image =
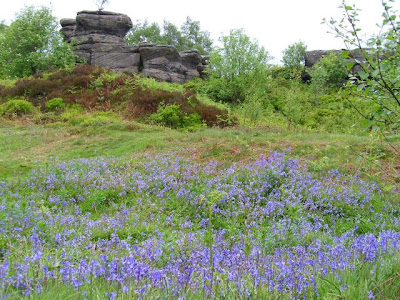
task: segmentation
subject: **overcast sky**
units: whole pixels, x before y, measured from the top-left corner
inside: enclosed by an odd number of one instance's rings
[[[202,30],[210,31],[212,38],[216,41],[221,34],[228,34],[230,29],[236,29],[243,28],[249,36],[255,39],[268,50],[271,55],[275,57],[273,63],[279,63],[284,49],[289,45],[300,40],[306,44],[309,50],[321,49],[326,50],[344,48],[343,42],[327,32],[328,27],[321,23],[323,18],[333,17],[338,20],[342,18],[342,11],[338,8],[342,0],[248,0],[244,1],[232,0],[204,0],[200,1],[176,0],[155,0],[143,1],[121,0],[110,0],[105,10],[127,14],[133,21],[142,20],[154,21],[160,23],[165,19],[179,26],[185,21],[186,17],[190,16],[193,20],[200,21]],[[8,25],[15,15],[25,6],[32,5],[44,5],[50,7],[57,18],[74,18],[77,12],[83,10],[96,10],[95,0],[13,0],[6,3],[0,11],[0,20],[5,20]],[[360,17],[363,30],[366,34],[370,35],[377,32],[375,24],[380,22],[382,11],[380,0],[348,0],[349,4],[353,3],[362,10]],[[394,5],[399,8],[400,0]]]

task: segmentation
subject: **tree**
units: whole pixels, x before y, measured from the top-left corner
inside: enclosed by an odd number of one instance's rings
[[[64,42],[57,28],[58,24],[57,20],[53,17],[49,8],[41,7],[37,9],[31,6],[22,9],[10,26],[6,28],[0,36],[0,77],[21,77],[30,75],[51,68],[67,67],[75,63],[75,57],[70,45]]]
[[[361,70],[351,75],[349,85],[357,92],[362,93],[364,100],[369,102],[372,109],[368,112],[362,112],[355,104],[354,106],[357,110],[365,119],[365,124],[367,128],[378,129],[385,134],[388,132],[397,132],[400,128],[400,22],[397,17],[397,13],[390,5],[395,0],[382,0],[382,19],[380,27],[380,34],[371,37],[367,39],[362,38],[362,28],[359,27],[359,10],[354,6],[349,5],[343,0],[341,7],[343,11],[344,18],[339,22],[333,19],[326,23],[335,35],[343,40],[347,49],[343,55],[346,58],[352,58],[355,52],[360,52],[362,58],[348,63],[348,71],[353,70],[355,65]],[[351,48],[357,48],[355,51]]]
[[[104,9],[105,5],[108,5],[109,4],[109,0],[96,0],[94,1],[96,6],[97,6],[98,10],[101,11]]]
[[[8,26],[6,25],[4,20],[0,22],[0,34],[1,34],[6,30]]]
[[[263,47],[259,46],[258,42],[246,35],[243,29],[231,30],[229,36],[224,36],[219,39],[224,46],[212,52],[210,59],[209,66],[207,71],[210,76],[211,87],[210,91],[217,100],[236,102],[243,101],[249,88],[257,81],[259,76],[264,76],[268,67],[267,63],[271,58],[268,53]]]
[[[200,27],[200,22],[192,20],[188,16],[185,22],[181,27],[181,31],[184,39],[185,49],[195,49],[199,50],[202,54],[211,52],[213,42],[208,31],[202,31]]]
[[[150,24],[146,20],[142,23],[138,20],[136,24],[134,24],[132,28],[129,32],[125,39],[129,44],[138,44],[141,42],[147,42],[159,44],[163,43],[161,29],[158,24],[154,22]]]
[[[282,61],[284,65],[284,74],[286,79],[298,80],[301,79],[303,73],[305,68],[305,54],[307,47],[302,41],[289,45],[283,52],[283,56]]]
[[[282,61],[285,67],[291,67],[295,68],[299,67],[303,67],[305,63],[305,53],[307,49],[307,47],[303,42],[299,41],[299,42],[289,45],[283,52],[283,56]]]
[[[184,50],[182,47],[184,44],[182,36],[182,34],[176,25],[166,20],[164,20],[163,25],[163,33],[162,38],[163,44],[175,46],[179,51]]]
[[[196,21],[192,21],[188,16],[185,23],[180,28],[165,19],[161,27],[156,23],[149,24],[147,20],[142,23],[139,21],[135,24],[128,34],[125,39],[130,44],[138,44],[141,42],[149,42],[164,45],[172,45],[180,51],[184,50],[197,49],[202,54],[206,54],[210,52],[212,48],[212,41],[210,37],[210,33],[207,31],[201,31],[200,26],[200,22]]]

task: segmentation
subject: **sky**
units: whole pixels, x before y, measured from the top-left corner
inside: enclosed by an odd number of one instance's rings
[[[109,4],[105,6],[105,10],[123,13],[129,16],[135,24],[137,20],[161,23],[165,19],[179,26],[184,22],[187,16],[196,21],[200,21],[201,29],[209,31],[215,42],[222,35],[227,35],[231,29],[243,28],[247,35],[258,41],[274,58],[273,63],[279,64],[282,57],[282,51],[291,44],[300,41],[304,42],[309,50],[327,50],[344,48],[343,42],[332,34],[328,33],[328,26],[322,23],[323,18],[341,20],[343,11],[339,8],[343,0],[248,0],[244,1],[232,0],[203,0],[199,1],[177,0],[153,0],[147,1],[109,0]],[[14,19],[15,15],[25,6],[36,5],[43,5],[51,8],[56,18],[74,18],[77,12],[83,10],[96,10],[95,0],[13,0],[6,3],[0,11],[0,20],[4,20],[8,24]],[[380,0],[347,0],[347,4],[354,4],[361,9],[360,20],[365,36],[370,36],[378,32],[376,24],[381,22],[382,9]],[[400,0],[394,4],[396,9],[400,9]]]

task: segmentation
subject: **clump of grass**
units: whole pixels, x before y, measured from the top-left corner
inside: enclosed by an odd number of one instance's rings
[[[20,116],[28,114],[30,114],[34,111],[34,107],[33,104],[25,100],[17,99],[13,99],[15,100],[10,100],[0,106],[0,116],[4,116],[9,118],[15,116]]]

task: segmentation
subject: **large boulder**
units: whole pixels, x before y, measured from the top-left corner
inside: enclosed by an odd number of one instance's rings
[[[122,14],[104,11],[82,11],[77,13],[75,35],[100,34],[114,35],[123,38],[132,27],[132,23],[130,18],[126,15]]]
[[[63,34],[64,38],[65,41],[69,41],[70,39],[74,34],[76,24],[76,20],[75,19],[67,18],[59,20],[62,27],[61,32]]]
[[[143,68],[143,75],[147,77],[152,77],[158,80],[176,83],[183,83],[187,81],[187,77],[188,69],[183,65],[181,57],[179,53],[175,47],[166,45],[159,45],[148,43],[141,43],[139,46],[139,51]]]
[[[200,74],[198,69],[199,65],[201,68],[202,64],[202,56],[201,56],[199,51],[197,50],[186,50],[188,51],[184,51],[180,52],[181,60],[183,65],[188,69],[187,76],[188,80],[194,79],[195,78],[200,77]]]
[[[133,50],[124,40],[123,38],[132,26],[132,22],[128,16],[121,14],[103,11],[82,11],[77,14],[76,19],[62,19],[60,22],[62,26],[62,32],[67,40],[75,42],[75,53],[82,59],[92,65],[97,65],[101,67],[106,67],[118,72],[128,71],[131,72],[139,72],[140,62],[140,55]]]

